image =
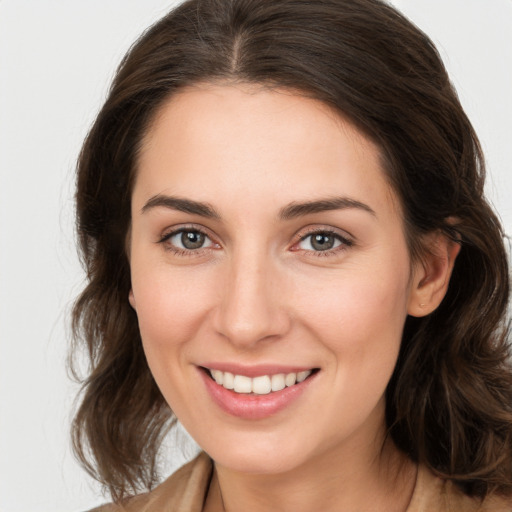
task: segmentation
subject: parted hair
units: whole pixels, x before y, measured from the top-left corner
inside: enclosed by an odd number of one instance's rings
[[[152,488],[159,480],[157,459],[161,442],[176,419],[152,378],[143,352],[136,314],[129,305],[130,269],[125,246],[130,225],[130,201],[141,141],[160,106],[180,88],[202,82],[255,83],[271,88],[288,89],[330,105],[375,142],[381,150],[384,171],[402,205],[405,233],[412,259],[425,253],[421,242],[427,232],[441,232],[461,245],[446,297],[436,311],[424,318],[407,318],[397,365],[386,391],[386,417],[388,433],[398,447],[413,460],[427,465],[434,473],[455,482],[467,495],[482,497],[491,492],[512,493],[512,375],[506,318],[509,293],[509,272],[501,225],[484,197],[484,162],[477,137],[459,102],[436,48],[426,35],[392,7],[380,0],[186,0],[144,33],[121,61],[107,98],[84,143],[78,160],[76,202],[79,249],[88,282],[74,305],[71,365],[83,385],[71,430],[75,452],[87,470],[107,488],[116,502],[133,493]],[[87,354],[88,368],[78,368],[76,354]]]

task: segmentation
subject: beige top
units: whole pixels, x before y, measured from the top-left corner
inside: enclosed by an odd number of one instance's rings
[[[125,506],[107,505],[94,509],[89,512],[201,512],[211,478],[213,466],[211,459],[203,452],[192,461],[182,467],[151,492],[137,496],[129,500]],[[425,466],[420,466],[415,487],[411,501],[406,512],[512,512],[512,498],[508,499],[497,497],[490,497],[483,502],[467,497],[454,485],[435,476]]]

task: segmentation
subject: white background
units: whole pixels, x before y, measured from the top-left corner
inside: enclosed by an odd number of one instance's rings
[[[80,289],[82,277],[74,246],[73,219],[73,171],[80,145],[106,93],[107,87],[119,60],[139,33],[174,5],[171,0],[0,0],[0,512],[71,512],[85,510],[104,501],[98,489],[72,459],[68,439],[68,430],[75,387],[66,375],[65,365],[70,305]],[[395,4],[432,37],[440,50],[465,107],[483,143],[490,173],[488,193],[501,216],[508,234],[512,231],[512,0],[395,0]]]

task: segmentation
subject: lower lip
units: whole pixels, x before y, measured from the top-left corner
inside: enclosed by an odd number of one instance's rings
[[[317,373],[315,373],[302,382],[286,388],[282,390],[263,395],[237,393],[222,386],[217,384],[203,369],[199,369],[207,390],[214,402],[225,412],[233,416],[245,419],[254,420],[267,418],[281,411],[298,399],[314,379]]]

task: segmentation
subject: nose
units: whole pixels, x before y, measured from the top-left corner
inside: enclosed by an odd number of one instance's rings
[[[285,297],[283,287],[283,278],[276,264],[271,262],[269,257],[262,252],[257,253],[253,251],[248,254],[240,254],[231,261],[227,270],[223,288],[220,292],[219,300],[214,317],[215,330],[233,344],[241,348],[249,349],[259,346],[261,342],[275,340],[283,336],[290,327],[290,318],[285,306]]]

